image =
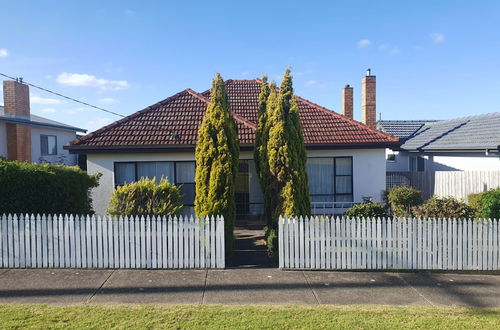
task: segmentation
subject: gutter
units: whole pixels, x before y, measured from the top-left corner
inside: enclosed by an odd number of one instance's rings
[[[15,124],[20,124],[29,126],[33,126],[49,128],[61,129],[62,130],[73,131],[85,133],[88,131],[85,129],[80,128],[76,127],[59,125],[32,121],[28,119],[14,118],[0,117],[0,122],[3,122]]]

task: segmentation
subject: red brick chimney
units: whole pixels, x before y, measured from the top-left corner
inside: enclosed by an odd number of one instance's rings
[[[371,69],[367,69],[366,76],[362,78],[362,122],[367,125],[371,127],[376,128],[376,76],[371,75]]]
[[[4,107],[5,115],[13,118],[30,120],[29,89],[27,85],[17,81],[3,81]],[[31,127],[28,125],[10,123],[6,123],[7,143],[7,157],[10,160],[25,161],[32,162],[31,155]]]
[[[345,85],[345,86],[342,91],[342,111],[343,115],[348,117],[353,120],[353,88],[349,85]]]

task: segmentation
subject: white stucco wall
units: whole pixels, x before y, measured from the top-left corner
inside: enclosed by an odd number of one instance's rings
[[[370,149],[354,150],[316,150],[308,151],[308,157],[336,157],[351,156],[353,159],[353,196],[355,202],[361,202],[363,197],[371,197],[377,201],[381,201],[383,192],[386,185],[386,174],[385,149]],[[151,154],[87,154],[87,170],[89,174],[102,173],[99,186],[92,191],[93,205],[94,211],[98,214],[103,214],[106,210],[111,196],[114,189],[114,162],[139,161],[194,161],[194,153],[159,153]],[[241,152],[240,159],[252,159],[253,152]]]
[[[7,149],[6,130],[6,124],[2,122],[0,122],[0,157],[8,158],[7,157]]]
[[[422,154],[425,160],[424,163],[425,171],[500,171],[500,154],[497,152],[491,152],[487,155],[483,152],[462,152],[460,153],[432,153]],[[387,171],[409,171],[409,157],[419,155],[415,153],[409,153],[405,151],[394,152],[388,149],[387,149],[385,154],[396,153],[395,161],[387,161]]]
[[[43,158],[45,162],[52,163],[58,163],[63,154],[65,159],[64,163],[68,165],[76,165],[77,161],[77,157],[75,154],[71,154],[66,150],[63,149],[63,146],[67,144],[76,138],[76,132],[72,131],[60,130],[55,129],[32,126],[32,162],[40,163],[41,157]],[[41,154],[40,135],[53,135],[57,136],[57,155],[43,156]]]

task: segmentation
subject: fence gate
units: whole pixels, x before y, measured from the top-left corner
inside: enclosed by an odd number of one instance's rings
[[[225,268],[224,233],[224,220],[222,216],[201,218],[189,217],[137,217],[50,215],[1,215],[0,220],[0,267],[7,268],[128,268],[159,269],[212,268]]]
[[[413,219],[395,218],[373,218],[293,217],[279,219],[279,267],[286,269],[361,269],[456,270],[500,270],[500,220]]]

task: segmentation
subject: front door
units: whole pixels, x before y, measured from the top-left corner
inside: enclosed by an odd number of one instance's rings
[[[240,160],[238,173],[236,177],[235,188],[235,193],[236,213],[239,215],[245,215],[249,214],[249,201],[250,197],[249,190],[249,165],[247,160]]]

